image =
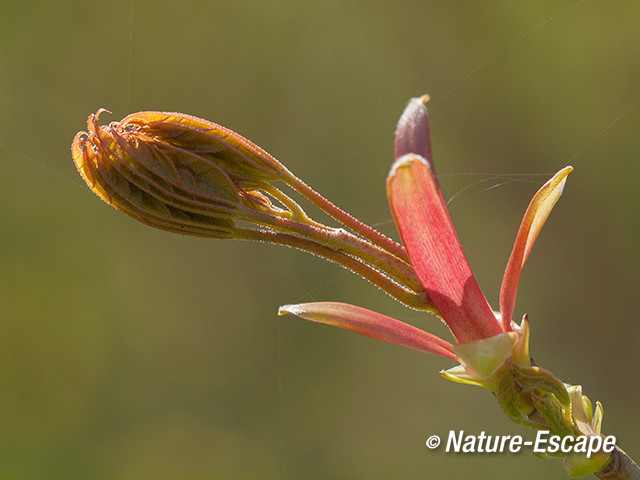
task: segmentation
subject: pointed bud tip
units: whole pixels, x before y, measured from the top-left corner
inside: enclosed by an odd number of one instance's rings
[[[398,158],[405,154],[414,153],[418,154],[428,159],[432,158],[429,134],[429,119],[426,104],[430,98],[428,94],[422,96],[413,98],[409,101],[398,122],[395,137],[395,157]]]
[[[278,313],[279,316],[283,316],[289,314],[296,314],[296,305],[284,305],[280,307],[279,306]]]
[[[559,173],[563,177],[565,177],[571,173],[574,169],[573,167],[569,165],[560,170]]]
[[[557,172],[544,186],[555,185],[553,186],[561,185],[560,192],[561,194],[564,188],[564,184],[568,176],[574,170],[572,166],[566,166]]]

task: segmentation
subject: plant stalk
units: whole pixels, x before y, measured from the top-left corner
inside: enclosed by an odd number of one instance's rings
[[[437,314],[433,306],[424,292],[417,292],[410,289],[358,259],[348,255],[343,252],[301,237],[285,233],[264,230],[244,229],[237,229],[234,236],[239,239],[254,240],[292,247],[316,255],[339,265],[366,279],[406,306],[417,310],[430,311]]]

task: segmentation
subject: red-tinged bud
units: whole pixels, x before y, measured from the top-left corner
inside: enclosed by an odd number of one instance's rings
[[[429,119],[426,104],[430,98],[428,94],[423,96],[411,99],[400,118],[396,128],[395,141],[395,158],[397,159],[408,154],[416,154],[427,160],[431,168],[433,167],[430,137]]]

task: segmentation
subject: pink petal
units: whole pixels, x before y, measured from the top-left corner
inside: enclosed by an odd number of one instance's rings
[[[519,229],[503,278],[500,295],[500,308],[502,315],[503,328],[507,331],[511,330],[511,321],[515,305],[519,276],[534,243],[541,229],[555,204],[561,195],[568,175],[574,169],[569,166],[561,170],[552,178],[535,194],[526,211]]]
[[[503,331],[473,275],[455,230],[432,167],[423,157],[413,154],[406,154],[395,161],[387,180],[387,192],[394,217],[411,262],[423,286],[458,341],[463,342],[490,337]]]
[[[363,308],[348,304],[333,302],[317,302],[294,305],[285,305],[279,309],[279,316],[290,313],[311,321],[335,326],[379,340],[411,348],[424,352],[449,358],[456,359],[452,349],[452,345],[436,336],[395,319]]]

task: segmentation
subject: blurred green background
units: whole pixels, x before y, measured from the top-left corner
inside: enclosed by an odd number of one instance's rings
[[[487,297],[496,307],[500,280],[522,213],[535,190],[560,167],[571,163],[576,168],[524,271],[515,315],[529,314],[532,322],[532,353],[539,363],[605,404],[604,428],[636,459],[640,458],[638,364],[640,358],[637,304],[640,266],[639,142],[640,3],[636,1],[337,1],[61,1],[3,2],[0,11],[0,457],[0,479],[318,479],[519,478],[565,478],[560,461],[543,461],[530,454],[452,455],[424,448],[426,437],[462,429],[470,433],[533,435],[508,420],[488,391],[446,382],[436,373],[453,362],[276,314],[278,305],[315,300],[345,301],[377,310],[446,336],[437,319],[408,311],[364,281],[335,266],[289,249],[256,244],[189,238],[153,230],[109,208],[84,186],[68,154],[71,139],[100,106],[114,111],[106,123],[143,109],[182,111],[226,125],[265,148],[316,189],[354,215],[397,238],[385,198],[384,181],[392,159],[394,126],[408,98],[429,92],[433,147],[437,169],[468,256]]]

